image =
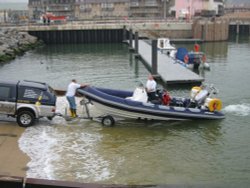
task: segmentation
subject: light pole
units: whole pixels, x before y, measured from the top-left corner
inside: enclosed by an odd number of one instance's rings
[[[189,2],[189,20],[193,19],[192,18],[193,6],[193,0],[188,0]]]

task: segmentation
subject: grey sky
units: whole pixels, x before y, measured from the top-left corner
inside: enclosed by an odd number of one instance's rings
[[[28,0],[0,0],[0,3],[10,3],[14,2],[19,3],[28,3]],[[250,0],[227,0],[228,3],[238,4],[241,3],[249,3],[250,1]]]
[[[14,2],[19,3],[28,3],[28,0],[0,0],[0,3],[10,3]]]

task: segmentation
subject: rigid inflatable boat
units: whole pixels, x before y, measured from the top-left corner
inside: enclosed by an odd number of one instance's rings
[[[210,68],[209,64],[206,61],[206,56],[204,52],[196,51],[189,51],[185,48],[179,48],[177,49],[176,58],[177,62],[182,65],[190,69],[202,69],[209,70]]]
[[[157,41],[157,47],[159,51],[170,56],[170,57],[174,58],[176,54],[177,50],[174,45],[173,46],[170,42],[170,39],[168,38],[159,38]]]
[[[103,112],[102,121],[103,125],[113,125],[115,122],[115,118],[118,117],[136,119],[159,120],[183,120],[206,119],[222,119],[226,116],[220,111],[222,107],[221,100],[216,98],[211,98],[211,94],[215,93],[214,89],[210,89],[199,87],[193,87],[191,91],[191,97],[189,98],[172,97],[165,91],[158,92],[159,100],[147,102],[147,96],[146,92],[144,88],[138,88],[133,92],[129,91],[101,88],[90,86],[86,86],[88,87],[78,89],[78,92],[86,97],[90,103]]]

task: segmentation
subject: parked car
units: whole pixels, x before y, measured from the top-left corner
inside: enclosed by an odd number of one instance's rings
[[[36,119],[38,119],[42,117],[46,117],[51,120],[55,116],[56,104],[56,96],[54,91],[48,84],[40,82],[30,81],[25,80],[23,81],[4,81],[0,80],[0,113],[8,116],[15,117],[19,126],[24,127],[28,127],[33,125]]]

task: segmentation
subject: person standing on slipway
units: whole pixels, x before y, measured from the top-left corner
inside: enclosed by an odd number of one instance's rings
[[[77,113],[76,112],[77,106],[75,100],[75,98],[76,90],[79,88],[85,87],[89,84],[78,84],[76,80],[74,79],[73,78],[70,84],[69,84],[67,89],[66,96],[68,102],[70,106],[70,110],[71,116],[72,117],[74,118],[77,117]]]

